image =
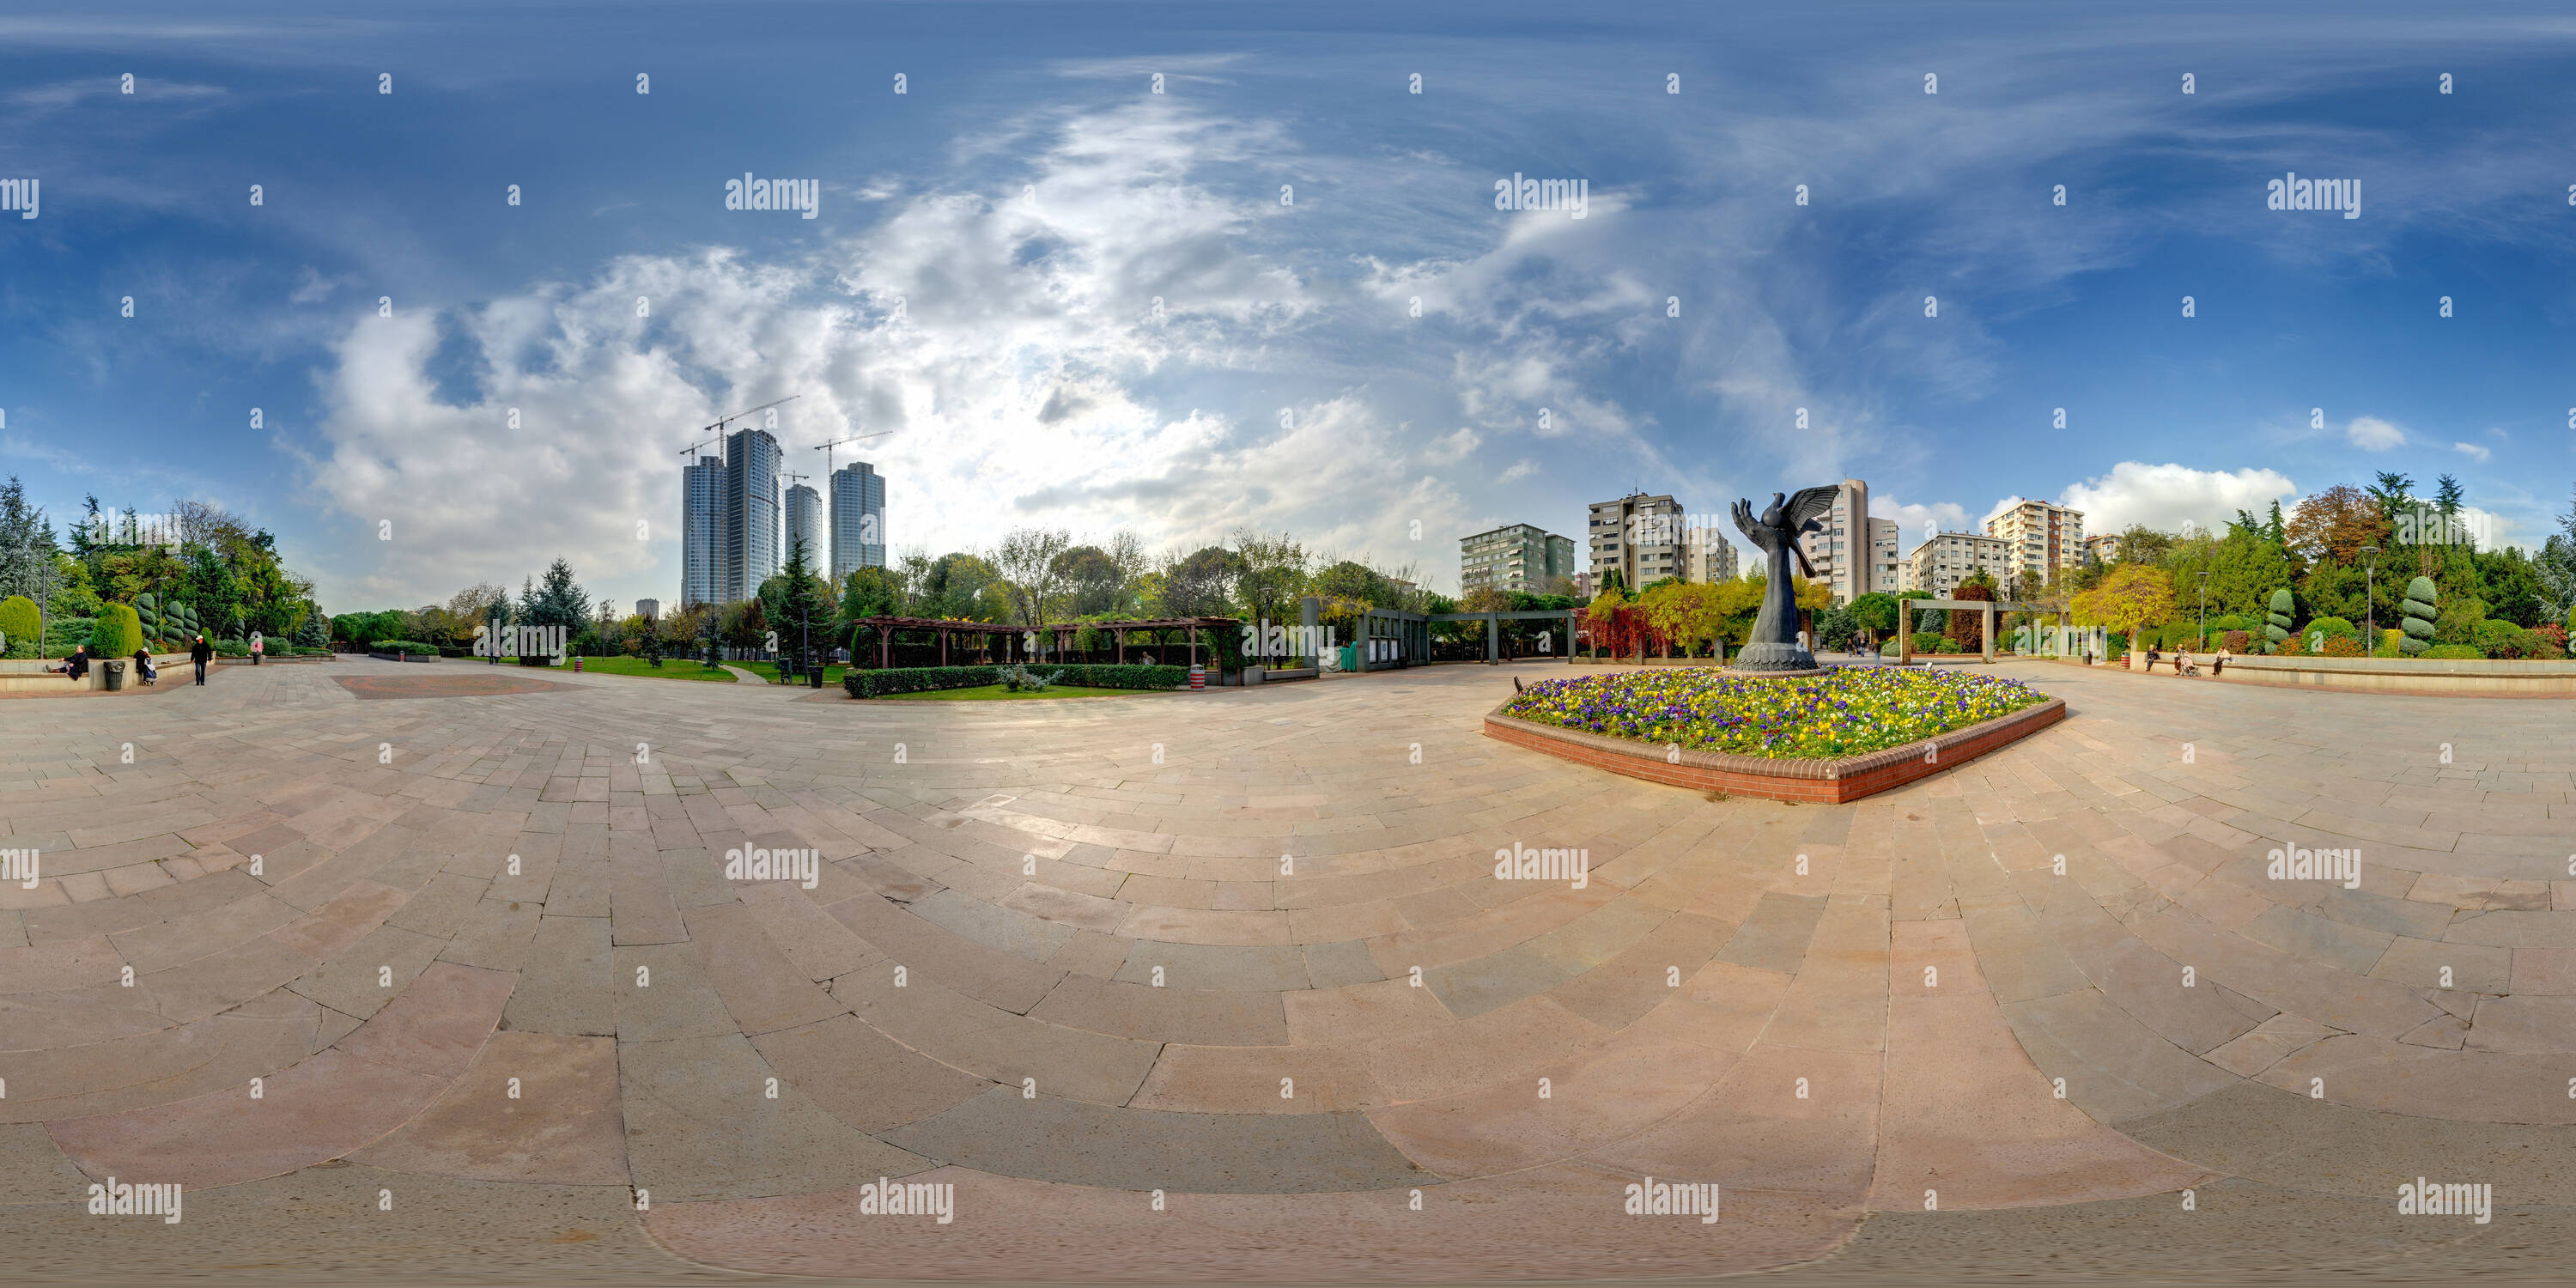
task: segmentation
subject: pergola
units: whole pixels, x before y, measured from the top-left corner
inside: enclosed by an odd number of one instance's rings
[[[1564,660],[1570,664],[1575,660],[1573,643],[1576,632],[1576,619],[1581,610],[1565,609],[1561,610],[1537,610],[1470,612],[1431,615],[1428,620],[1434,622],[1468,621],[1483,620],[1486,627],[1486,660],[1490,666],[1499,662],[1499,622],[1506,620],[1563,619],[1564,625]]]
[[[1900,599],[1899,665],[1910,665],[1913,655],[1912,643],[1917,609],[1938,609],[1954,611],[1977,610],[1982,612],[1982,658],[1988,664],[1994,661],[1997,618],[1998,612],[2019,612],[2055,616],[2061,640],[2070,623],[2070,614],[2064,610],[2044,605],[2005,601],[1986,601],[1943,599]]]
[[[951,635],[972,637],[987,645],[993,636],[1001,636],[1003,660],[1029,661],[1027,641],[1038,635],[1050,636],[1058,653],[1069,652],[1074,634],[1086,629],[1110,632],[1115,637],[1118,661],[1124,663],[1128,631],[1186,629],[1192,665],[1199,664],[1200,629],[1240,629],[1235,619],[1205,617],[1133,620],[1089,623],[1059,623],[1028,626],[955,620],[883,616],[852,619],[850,625],[875,627],[879,634],[880,668],[891,665],[891,632],[897,629],[937,633],[940,641],[941,665],[948,665]]]

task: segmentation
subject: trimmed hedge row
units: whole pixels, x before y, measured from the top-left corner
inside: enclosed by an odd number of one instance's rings
[[[843,686],[852,698],[867,698],[894,694],[975,687],[1001,683],[1002,666],[981,665],[867,670],[854,668],[845,672]],[[1043,675],[1058,671],[1053,683],[1066,686],[1147,690],[1167,690],[1188,684],[1189,668],[1175,665],[1104,664],[1031,667],[1033,673]]]

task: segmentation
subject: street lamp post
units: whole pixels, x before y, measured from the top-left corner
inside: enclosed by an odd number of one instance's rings
[[[2379,547],[2368,545],[2361,548],[2361,552],[2370,557],[2366,562],[2366,579],[2365,612],[2366,618],[2365,657],[2375,657],[2378,644],[2375,628],[2375,557],[2380,551]]]
[[[2208,570],[2203,570],[2199,572],[2200,586],[2200,617],[2199,642],[2205,646],[2206,640],[2206,586],[2209,575]]]

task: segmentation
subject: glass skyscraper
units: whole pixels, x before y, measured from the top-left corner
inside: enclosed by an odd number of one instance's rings
[[[764,430],[743,430],[725,436],[723,556],[719,585],[724,601],[753,599],[762,582],[779,571],[781,564],[779,479],[784,455],[775,438]]]
[[[780,561],[782,568],[797,539],[806,543],[807,567],[819,570],[824,561],[821,496],[815,489],[801,483],[790,486],[785,493],[786,538],[780,548]]]
[[[857,462],[835,471],[830,477],[831,497],[831,576],[836,583],[858,567],[886,567],[886,537],[883,524],[884,482],[869,463]]]
[[[717,602],[722,585],[722,537],[724,529],[725,467],[719,458],[704,455],[683,468],[683,581],[679,597],[680,606]]]

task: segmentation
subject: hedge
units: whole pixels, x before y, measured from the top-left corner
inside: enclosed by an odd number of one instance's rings
[[[374,642],[370,647],[369,652],[386,653],[402,653],[425,654],[435,656],[440,652],[437,646],[419,641],[395,639],[382,639]]]
[[[1000,684],[1002,666],[981,665],[943,667],[867,669],[852,668],[845,672],[843,686],[852,698],[863,698]],[[1052,683],[1068,686],[1142,690],[1167,690],[1188,684],[1189,668],[1167,664],[1077,665],[1031,667],[1032,673],[1040,675],[1059,672]]]
[[[128,604],[109,604],[104,606],[95,621],[90,643],[93,655],[102,658],[128,658],[143,645],[143,632],[137,611]]]
[[[2434,645],[2425,649],[2421,656],[2433,660],[2484,660],[2484,654],[2476,647],[2465,645]]]
[[[35,602],[21,595],[13,595],[0,602],[0,637],[4,637],[7,645],[13,647],[26,640],[31,651],[41,643],[39,636],[41,629],[39,607]]]

